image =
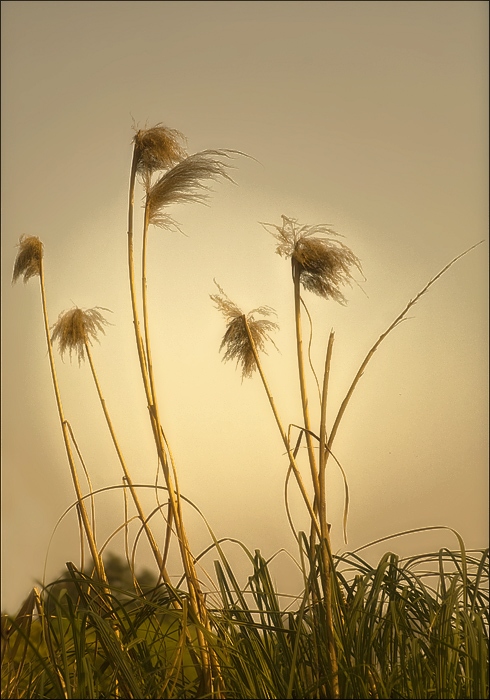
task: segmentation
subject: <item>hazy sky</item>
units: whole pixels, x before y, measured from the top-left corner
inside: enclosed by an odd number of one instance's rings
[[[37,278],[10,286],[19,235],[38,235],[44,243],[49,323],[71,306],[111,308],[111,325],[92,350],[108,405],[134,480],[152,484],[157,466],[137,364],[128,293],[126,217],[133,120],[141,128],[161,122],[186,134],[189,152],[217,148],[237,149],[257,159],[235,158],[234,184],[217,182],[207,207],[194,204],[171,209],[187,236],[151,229],[148,277],[154,360],[165,427],[177,464],[182,492],[202,510],[217,536],[237,538],[268,557],[281,548],[297,554],[285,514],[283,492],[288,462],[258,376],[244,381],[231,363],[223,364],[218,351],[225,326],[208,296],[214,292],[213,277],[244,311],[266,304],[277,310],[280,329],[263,363],[285,424],[302,422],[294,351],[292,286],[289,263],[275,254],[275,243],[258,222],[281,223],[282,213],[307,224],[331,224],[360,258],[367,281],[346,289],[347,307],[304,293],[314,324],[312,359],[321,373],[327,336],[335,328],[329,416],[331,423],[354,374],[372,344],[408,302],[449,260],[482,238],[486,241],[447,272],[378,350],[355,392],[333,448],[348,476],[351,496],[348,549],[408,528],[443,525],[459,530],[469,548],[487,546],[488,480],[487,464],[488,72],[488,2],[2,2],[2,514],[2,609],[14,610],[42,576],[49,538],[59,517],[74,499],[50,376]],[[121,483],[120,469],[87,366],[56,357],[66,416],[73,427],[95,488]],[[79,561],[76,520],[72,510],[55,535],[48,560],[47,577],[57,575],[67,561]],[[390,549],[404,555],[457,545],[454,535],[442,531],[385,542],[368,556]],[[101,543],[124,520],[121,494],[110,493],[97,497],[98,538]],[[342,550],[343,486],[333,461],[329,468],[329,508],[334,550]],[[210,542],[201,520],[190,510],[186,513],[190,542],[196,554]],[[284,554],[276,567],[281,590],[293,592],[299,578]],[[292,485],[291,498],[296,527],[307,528],[307,516]],[[138,563],[151,563],[143,546]],[[244,559],[230,546],[240,571]],[[314,425],[318,414],[311,382]],[[123,552],[120,536],[112,549]]]

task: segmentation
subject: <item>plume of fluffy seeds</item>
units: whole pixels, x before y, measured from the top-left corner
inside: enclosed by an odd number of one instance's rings
[[[146,130],[139,130],[133,139],[137,166],[136,172],[144,178],[149,178],[154,171],[159,170],[166,170],[186,157],[187,153],[184,147],[185,139],[184,135],[179,131],[165,127],[158,123],[156,126]]]
[[[149,223],[159,226],[165,226],[169,219],[166,215],[162,213],[163,208],[175,203],[190,202],[205,202],[206,194],[211,188],[205,184],[205,180],[215,180],[221,176],[233,182],[232,178],[226,173],[227,164],[221,159],[228,158],[236,152],[223,150],[206,150],[187,157],[169,170],[154,184],[147,190],[147,204],[149,215]]]
[[[32,277],[40,275],[41,267],[41,263],[43,256],[43,244],[39,238],[32,236],[21,236],[18,245],[19,250],[15,261],[12,280],[12,283],[15,283],[19,277],[23,275],[25,284]]]
[[[305,289],[325,298],[331,298],[343,305],[346,301],[340,287],[346,284],[351,284],[352,277],[351,268],[356,267],[362,275],[362,270],[360,261],[350,248],[340,242],[329,237],[340,235],[326,225],[299,226],[296,219],[289,218],[283,215],[283,225],[263,224],[268,231],[270,226],[274,231],[269,231],[279,242],[276,251],[279,255],[290,258],[299,271],[301,283]]]
[[[111,311],[102,307],[96,307],[91,309],[83,310],[75,306],[73,309],[60,313],[57,321],[51,328],[52,332],[51,339],[52,342],[58,341],[61,358],[68,349],[71,361],[73,351],[77,355],[79,364],[85,359],[85,344],[88,343],[92,344],[92,339],[96,339],[99,343],[97,336],[98,331],[105,333],[103,326],[109,323],[98,310]]]
[[[275,345],[268,332],[278,328],[278,324],[265,319],[255,320],[253,314],[260,314],[264,316],[275,314],[274,310],[267,306],[259,307],[245,315],[238,306],[230,300],[215,280],[220,294],[209,295],[215,305],[222,313],[228,325],[219,350],[226,349],[222,361],[237,360],[237,367],[241,362],[242,370],[242,378],[250,377],[256,369],[257,365],[252,347],[247,331],[245,321],[246,320],[254,343],[257,349],[265,352],[265,341],[269,340]]]

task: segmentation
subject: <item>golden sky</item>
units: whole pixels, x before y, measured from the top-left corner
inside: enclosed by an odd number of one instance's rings
[[[244,311],[266,304],[276,309],[280,328],[263,362],[285,424],[302,422],[294,352],[293,297],[289,263],[275,254],[275,241],[258,222],[281,223],[282,213],[305,224],[330,224],[362,261],[365,277],[346,290],[346,307],[304,293],[314,324],[311,360],[321,373],[329,330],[335,328],[329,415],[331,422],[365,354],[405,305],[448,261],[481,239],[486,241],[449,270],[378,350],[354,394],[333,448],[348,477],[350,490],[349,549],[402,530],[439,524],[458,530],[469,548],[487,546],[488,482],[487,460],[488,76],[488,2],[2,2],[2,501],[2,609],[14,610],[42,576],[49,538],[60,516],[74,501],[50,377],[37,279],[10,286],[19,235],[37,235],[44,243],[49,322],[71,306],[111,308],[110,325],[93,351],[107,403],[136,481],[153,484],[156,464],[137,365],[131,321],[126,255],[127,192],[134,122],[141,128],[161,122],[186,134],[189,152],[218,148],[236,149],[254,158],[234,158],[233,180],[215,183],[207,206],[179,204],[171,212],[187,236],[156,229],[151,230],[148,277],[154,358],[166,430],[178,466],[181,491],[199,507],[218,536],[237,538],[268,557],[281,548],[297,554],[285,514],[283,493],[287,459],[258,376],[242,381],[232,364],[222,364],[218,351],[225,325],[210,300],[215,279]],[[120,470],[88,371],[67,359],[57,365],[65,408],[96,489],[121,482]],[[58,527],[48,558],[47,576],[57,576],[67,560],[79,561],[74,511]],[[388,549],[404,554],[457,546],[453,534],[441,530],[385,542],[372,556]],[[343,484],[333,462],[329,472],[329,509],[334,549],[342,550]],[[97,530],[100,543],[123,521],[122,500],[110,492],[98,498]],[[209,544],[209,537],[196,512],[188,510],[189,539],[196,553]],[[276,565],[286,593],[297,584],[294,569],[283,556]],[[290,500],[297,529],[308,523],[293,487]],[[310,376],[313,417],[318,418],[314,383]]]

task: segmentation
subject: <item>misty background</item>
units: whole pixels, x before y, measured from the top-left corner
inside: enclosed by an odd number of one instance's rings
[[[164,425],[176,460],[181,490],[203,513],[217,536],[235,538],[267,557],[282,549],[297,554],[284,509],[284,481],[288,465],[283,446],[258,375],[244,381],[231,363],[223,364],[218,349],[226,326],[208,296],[215,293],[214,278],[245,312],[264,304],[275,308],[280,329],[263,362],[284,423],[302,423],[294,346],[293,293],[289,263],[275,254],[275,241],[258,222],[281,224],[282,213],[305,224],[329,223],[362,261],[365,278],[346,290],[346,307],[303,293],[314,322],[312,360],[321,374],[329,331],[335,329],[329,403],[329,426],[366,352],[413,296],[451,259],[480,240],[486,240],[447,272],[376,352],[349,405],[333,448],[348,477],[351,496],[347,546],[342,540],[343,482],[333,460],[328,465],[328,511],[334,551],[353,549],[402,530],[435,525],[457,529],[470,549],[488,545],[488,372],[488,2],[26,2],[2,2],[2,610],[14,612],[43,574],[49,540],[61,515],[75,501],[49,371],[38,279],[10,284],[19,236],[36,235],[43,241],[49,323],[72,306],[109,308],[111,324],[92,350],[103,391],[134,482],[153,484],[157,465],[138,367],[132,326],[127,266],[127,195],[133,130],[161,123],[185,133],[189,153],[216,148],[237,149],[254,158],[235,157],[232,182],[216,182],[207,205],[174,206],[170,212],[187,236],[151,228],[148,268],[152,348]],[[55,357],[64,406],[96,489],[121,483],[121,472],[87,365]],[[360,554],[375,561],[387,549],[405,555],[458,546],[453,533],[440,529],[384,542]],[[78,529],[73,508],[56,530],[47,559],[46,578],[56,577],[67,561],[79,562]],[[97,495],[97,535],[100,544],[124,521],[121,492]],[[281,590],[293,593],[302,584],[291,558],[281,553],[274,566]],[[194,554],[211,542],[199,514],[190,507],[184,515]],[[307,527],[308,518],[292,485],[291,505],[296,528]],[[244,576],[248,565],[237,545],[228,546]],[[144,542],[138,547],[137,566],[152,566]],[[137,190],[136,237],[139,241],[142,189]],[[118,535],[111,548],[121,555],[124,541]],[[143,493],[146,510],[154,501],[150,488]],[[212,552],[202,562],[212,572]]]

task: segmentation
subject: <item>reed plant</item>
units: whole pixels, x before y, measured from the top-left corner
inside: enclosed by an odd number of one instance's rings
[[[18,246],[19,250],[14,265],[12,282],[15,283],[21,275],[25,284],[30,278],[38,276],[40,281],[42,308],[49,359],[59,418],[61,425],[63,438],[71,474],[77,498],[77,508],[86,536],[97,574],[101,580],[106,580],[103,564],[98,551],[93,528],[90,522],[83,498],[70,439],[70,427],[68,422],[65,418],[56,371],[48,317],[45,284],[43,259],[44,255],[43,245],[40,239],[34,236],[21,236]],[[83,548],[83,540],[81,542]]]
[[[153,225],[166,229],[176,225],[166,210],[169,205],[187,202],[202,202],[209,187],[206,182],[221,177],[231,180],[227,173],[225,160],[237,152],[218,150],[209,150],[186,156],[182,144],[182,135],[159,124],[150,130],[139,130],[134,139],[133,157],[130,174],[128,220],[128,255],[130,284],[135,334],[142,378],[148,405],[150,422],[169,497],[169,509],[168,528],[174,524],[189,595],[191,610],[198,625],[197,630],[203,667],[206,672],[205,686],[208,692],[221,692],[221,679],[218,661],[214,651],[210,650],[200,626],[209,631],[210,625],[204,597],[194,564],[183,519],[177,473],[169,444],[163,430],[153,370],[148,313],[147,280],[147,246],[149,226]],[[135,279],[133,234],[134,196],[137,174],[145,190],[145,200],[141,257],[142,283],[143,335],[140,329]]]
[[[251,376],[254,370],[258,371],[289,458],[289,469],[293,472],[311,520],[310,538],[307,544],[296,535],[305,556],[321,585],[314,585],[311,590],[313,596],[310,607],[318,616],[318,624],[326,630],[326,656],[329,662],[329,667],[320,690],[322,697],[340,698],[338,624],[342,618],[335,620],[336,608],[342,600],[334,596],[335,575],[330,537],[330,525],[327,521],[326,466],[337,431],[347,405],[368,363],[378,346],[404,319],[408,311],[455,262],[479,244],[471,247],[448,263],[407,305],[380,337],[365,357],[340,407],[329,434],[327,430],[327,398],[334,334],[332,330],[327,344],[320,402],[320,426],[314,433],[312,429],[309,406],[310,402],[306,378],[301,315],[302,306],[308,311],[301,294],[301,287],[326,299],[347,303],[341,288],[353,280],[352,269],[356,268],[362,274],[361,260],[344,244],[337,240],[338,234],[327,225],[300,225],[297,220],[282,215],[282,225],[263,224],[278,242],[276,253],[291,260],[294,304],[294,317],[300,396],[304,422],[300,429],[305,436],[313,496],[313,504],[309,497],[296,459],[298,447],[294,450],[282,422],[261,362],[258,350],[264,350],[267,333],[278,326],[267,320],[255,320],[254,314],[270,315],[272,311],[269,307],[260,307],[245,315],[217,284],[219,293],[210,296],[227,321],[227,328],[220,349],[226,349],[223,357],[225,361],[235,359],[242,364],[242,377]],[[346,498],[344,530],[348,503]],[[318,555],[318,564],[312,564]],[[316,449],[314,439],[319,443]],[[318,448],[319,460],[315,454]]]
[[[184,520],[183,502],[201,512],[180,491],[177,465],[164,429],[152,356],[147,277],[148,240],[152,226],[166,230],[180,228],[167,209],[171,205],[204,201],[213,180],[231,180],[227,170],[238,151],[208,150],[188,155],[182,133],[159,124],[135,133],[129,179],[128,220],[128,270],[134,335],[150,424],[164,485],[136,484],[122,452],[96,370],[91,346],[108,324],[102,306],[86,310],[75,307],[60,314],[56,323],[49,328],[44,285],[42,243],[35,237],[21,238],[12,281],[39,276],[49,358],[63,437],[77,498],[75,503],[95,567],[95,576],[69,561],[65,578],[33,589],[16,616],[2,615],[2,698],[483,698],[488,696],[488,550],[468,551],[456,531],[457,548],[402,559],[389,550],[375,566],[362,559],[359,550],[342,554],[332,552],[326,483],[327,461],[333,458],[343,472],[346,492],[343,526],[345,532],[348,503],[348,481],[333,451],[335,437],[353,393],[377,348],[406,317],[409,310],[453,264],[475,246],[455,257],[415,295],[368,351],[334,417],[328,393],[335,333],[329,334],[319,392],[319,424],[313,425],[306,362],[312,363],[303,338],[304,313],[311,319],[303,292],[345,305],[344,291],[362,271],[361,261],[329,225],[303,225],[284,215],[280,224],[262,224],[276,241],[276,253],[291,261],[291,321],[295,331],[298,397],[303,419],[295,445],[291,437],[292,425],[283,419],[261,359],[278,328],[273,309],[265,305],[244,313],[216,281],[217,292],[209,295],[227,324],[220,348],[225,361],[235,361],[245,379],[258,372],[286,452],[285,484],[294,477],[309,518],[309,532],[295,530],[286,495],[286,512],[298,547],[292,558],[302,577],[303,589],[299,596],[278,589],[271,571],[273,560],[231,538],[218,538],[202,515],[212,544],[197,555],[192,552]],[[87,362],[123,474],[123,484],[94,491],[70,425],[64,417],[54,363],[53,344],[57,342],[61,353]],[[108,583],[101,555],[116,534],[133,520],[126,511],[123,524],[98,548],[85,503],[108,489],[131,494],[141,528],[133,544],[132,570],[136,586],[124,591]],[[148,591],[138,586],[133,557],[142,532],[147,538],[157,566],[158,584]],[[160,502],[147,516],[138,497],[141,488],[167,493],[168,510],[163,534],[157,534],[149,520],[164,507]],[[239,546],[251,572],[245,585],[238,581],[226,552],[229,546]],[[175,540],[183,571],[175,586],[167,569],[167,552]],[[214,576],[206,589],[197,574],[197,565],[211,552],[214,556]],[[143,189],[141,236],[136,239],[134,202],[137,186]],[[72,443],[88,476],[89,492],[83,495],[78,479]],[[301,440],[306,442],[306,461],[299,458]],[[136,279],[136,259],[142,272],[140,286]]]

